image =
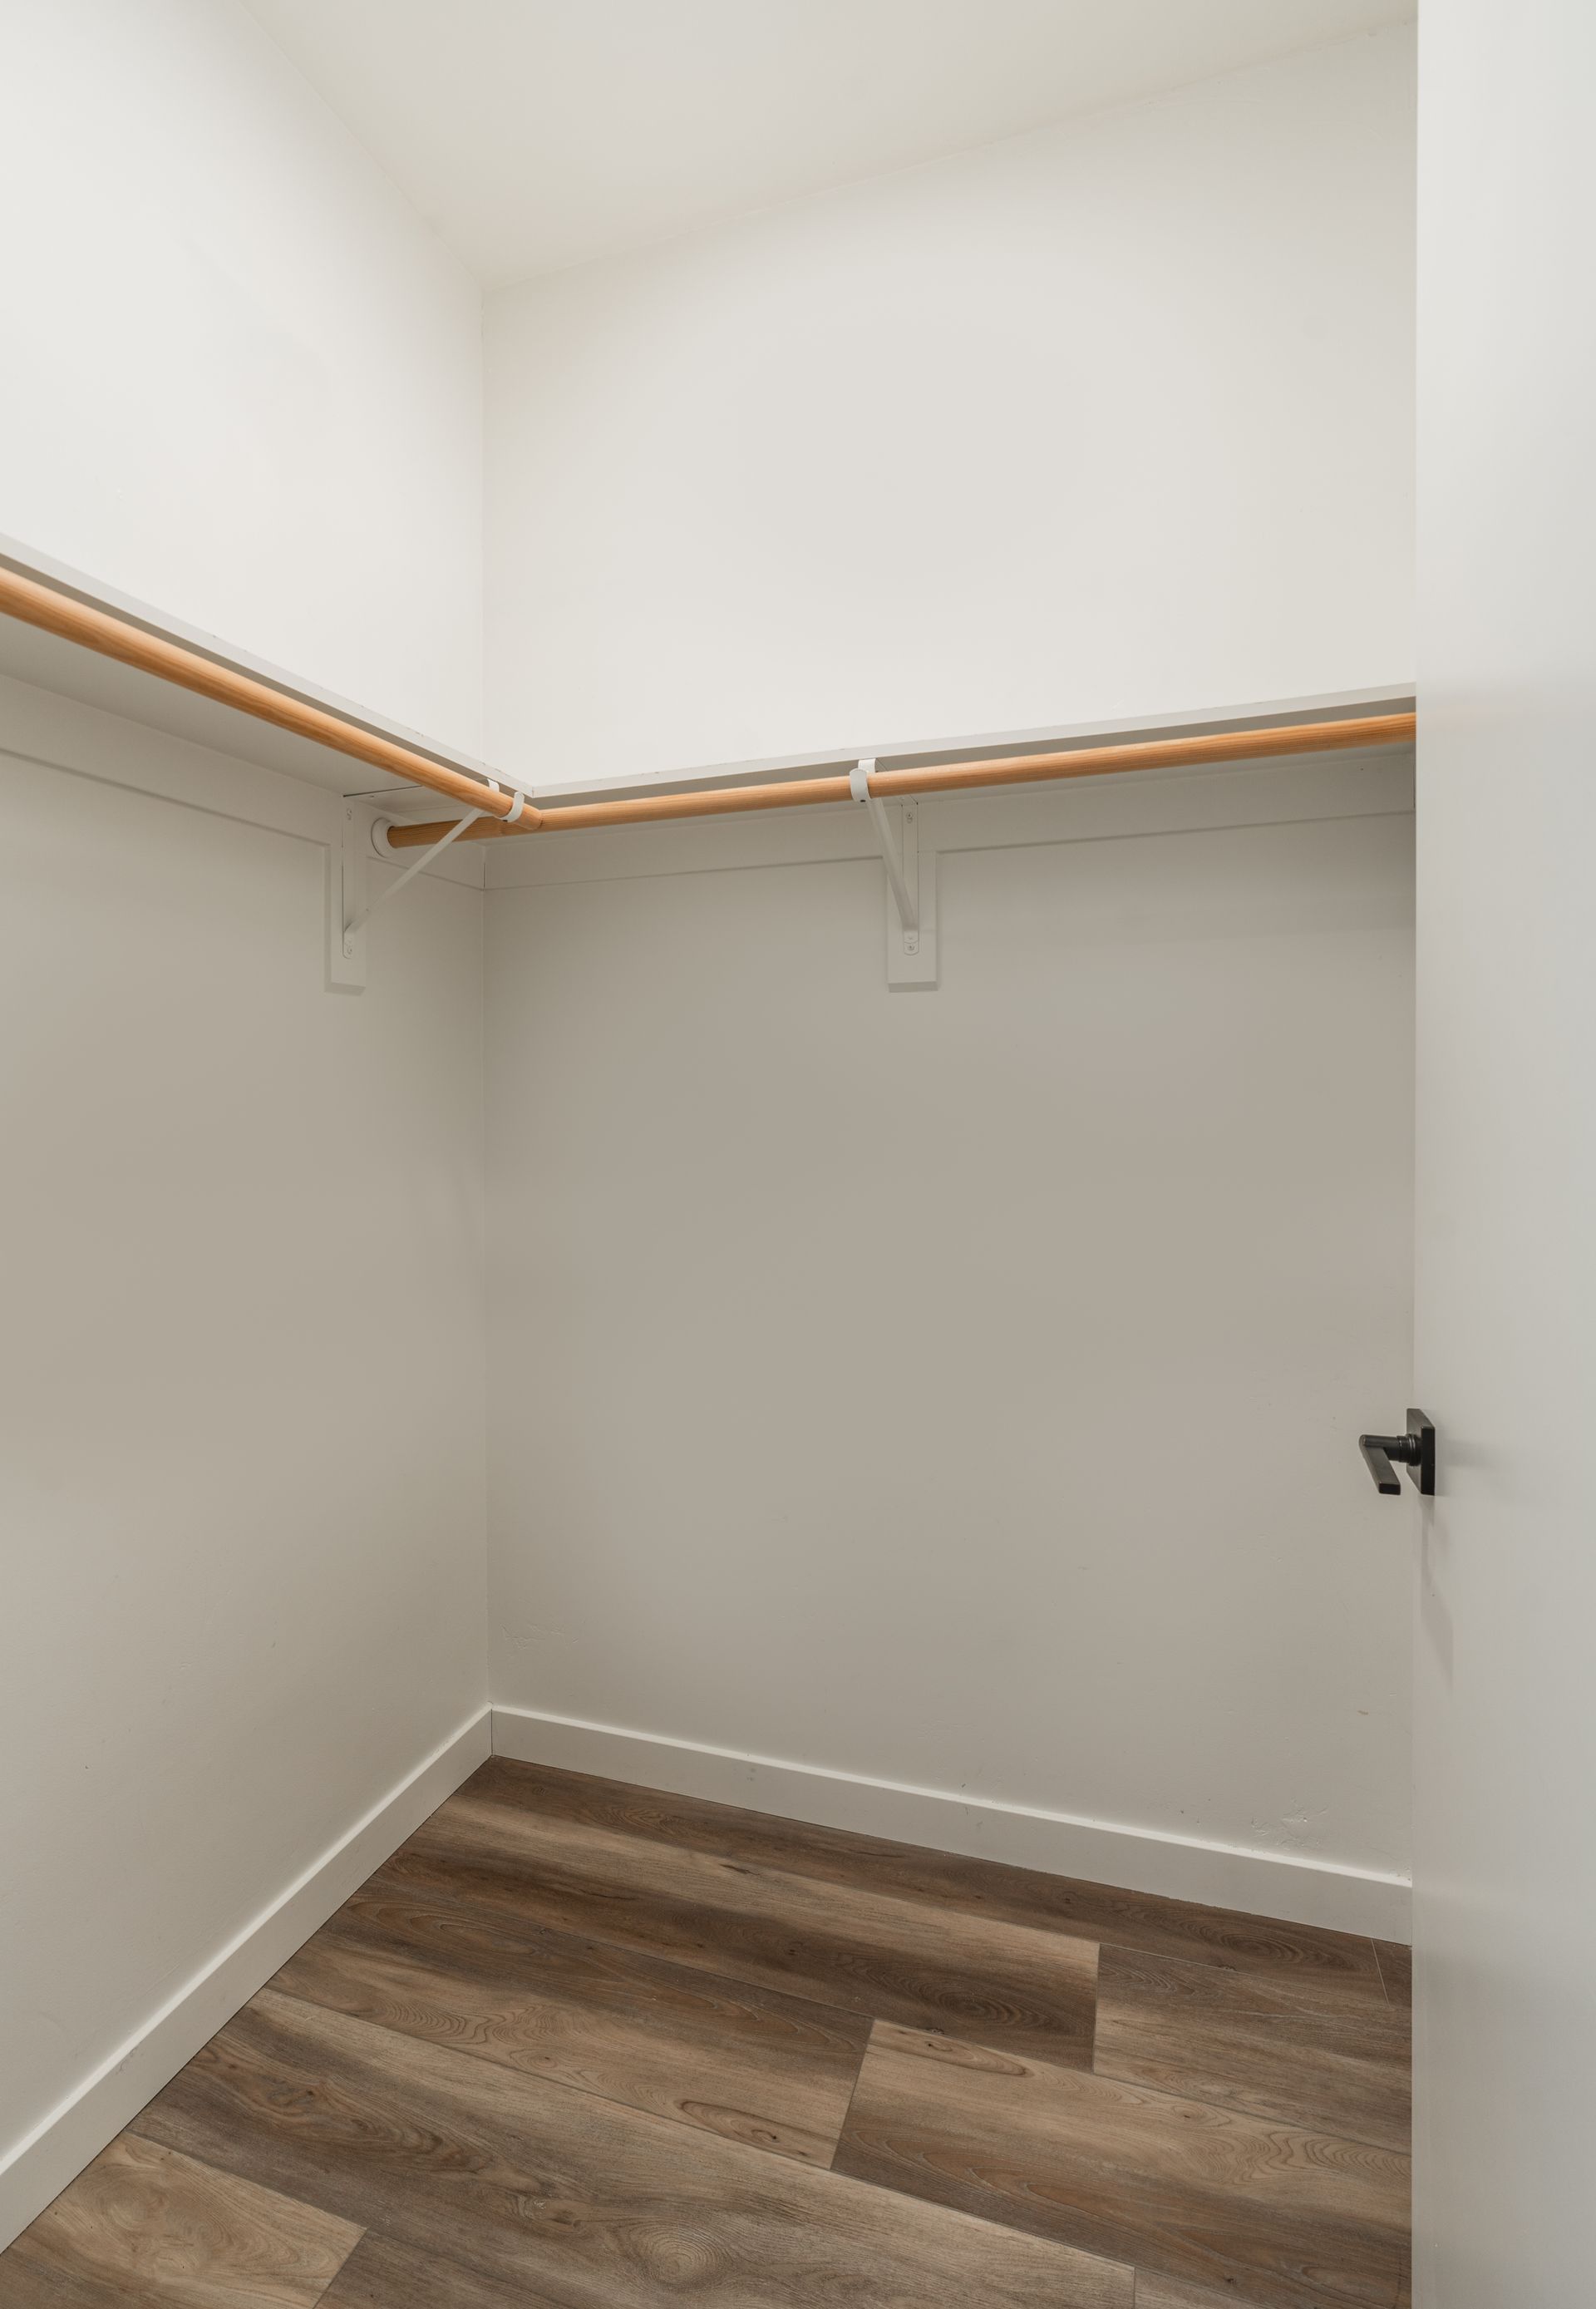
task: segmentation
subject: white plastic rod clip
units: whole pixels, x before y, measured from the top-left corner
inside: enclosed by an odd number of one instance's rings
[[[910,893],[899,852],[883,804],[871,791],[869,780],[876,768],[875,758],[860,759],[850,773],[850,784],[853,799],[867,807],[897,908],[902,930],[913,933],[919,927],[917,899]]]
[[[505,827],[513,826],[520,819],[530,798],[525,791],[517,786],[508,788],[514,797],[513,809],[498,822]],[[497,780],[489,779],[487,783],[495,793],[501,793],[506,790]]]

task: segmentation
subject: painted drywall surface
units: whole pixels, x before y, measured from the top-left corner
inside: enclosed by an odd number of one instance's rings
[[[492,1676],[496,1703],[810,1766],[1354,1868],[1401,1872],[1406,1860],[1408,1614],[1402,1526],[1369,1485],[1354,1439],[1405,1401],[1410,1372],[1411,820],[1386,814],[1184,830],[1195,785],[1169,781],[1162,818],[1110,815],[1153,807],[1143,780],[1131,799],[1056,790],[1052,839],[1035,839],[1036,802],[1014,802],[1014,843],[940,860],[941,990],[889,996],[883,984],[883,874],[878,860],[801,861],[803,832],[765,822],[766,863],[670,873],[686,829],[634,835],[594,879],[488,891]],[[1257,792],[1286,795],[1307,771],[1259,770]]]
[[[1411,672],[1413,46],[1404,27],[762,215],[638,258],[579,269],[488,300],[488,748],[531,778],[617,775],[844,747],[1116,719],[1405,682]]]
[[[1093,110],[1412,15],[1412,0],[1126,0],[1109,8],[1062,0],[853,0],[853,4],[751,6],[739,0],[607,0],[607,5],[440,4],[434,0],[249,0],[253,10],[324,89],[419,210],[438,220],[479,276],[499,286],[676,236],[704,223]]]
[[[1596,1378],[1596,1062],[1590,861],[1596,812],[1589,761],[1596,704],[1591,536],[1596,525],[1596,457],[1590,424],[1596,338],[1586,240],[1596,190],[1587,96],[1596,73],[1596,16],[1572,0],[1535,0],[1508,14],[1472,0],[1425,13],[1421,138],[1420,664],[1423,689],[1419,865],[1419,1216],[1417,1388],[1440,1431],[1439,1495],[1419,1535],[1417,1627],[1415,2298],[1423,2309],[1543,2309],[1591,2297],[1596,2247],[1589,2173],[1596,2045],[1590,1971],[1596,1875],[1592,1628],[1596,1624],[1596,1467],[1590,1440]]]
[[[0,531],[283,668],[446,741],[474,748],[480,736],[480,307],[476,287],[237,0],[15,0],[7,8],[0,122],[13,196],[0,320]]]
[[[8,1214],[0,1464],[6,1608],[0,1616],[0,2158],[482,1703],[481,892],[425,878],[371,921],[369,986],[359,997],[324,992],[324,846],[110,784],[129,748],[181,748],[85,708],[7,687],[0,694],[0,1044],[6,1053],[0,1189]],[[260,791],[278,784],[335,818],[332,799],[251,769]],[[219,806],[241,773],[213,762]]]

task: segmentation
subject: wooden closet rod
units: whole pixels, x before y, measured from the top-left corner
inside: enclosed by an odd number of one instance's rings
[[[1417,717],[1410,712],[1353,719],[1217,732],[925,766],[876,769],[867,778],[870,793],[884,799],[976,788],[1412,742]],[[648,794],[598,802],[542,807],[513,827],[485,818],[465,828],[462,840],[513,835],[527,830],[557,832],[848,801],[853,793],[850,776],[841,774],[669,794]],[[395,849],[434,843],[448,833],[447,824],[391,825],[386,840]]]
[[[484,814],[462,830],[462,841],[652,822],[848,801],[853,791],[847,774],[673,793],[647,793],[600,802],[523,807],[513,826],[499,822],[517,808],[514,790],[502,792],[474,777],[57,589],[0,565],[0,612],[382,769]],[[1404,713],[1120,743],[942,765],[874,770],[867,780],[871,794],[884,798],[1412,742],[1416,716]],[[392,849],[429,845],[449,834],[455,821],[393,824],[386,837]]]
[[[470,808],[505,815],[515,806],[513,793],[496,793],[466,773],[454,771],[424,755],[113,614],[0,565],[0,611],[22,621],[416,783]],[[532,823],[533,813],[527,809],[521,823]]]

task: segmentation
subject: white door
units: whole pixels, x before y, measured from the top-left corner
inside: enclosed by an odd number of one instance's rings
[[[1419,1107],[1416,1397],[1439,1427],[1439,1495],[1421,1513],[1417,1621],[1415,2299],[1419,2309],[1568,2309],[1596,2301],[1596,4],[1578,0],[1424,0],[1420,26]]]

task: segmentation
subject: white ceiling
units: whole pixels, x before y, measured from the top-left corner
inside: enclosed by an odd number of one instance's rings
[[[1037,126],[1073,112],[1137,97],[1411,16],[1415,0],[249,0],[253,12],[426,217],[486,284],[498,285],[670,237],[693,226]]]

